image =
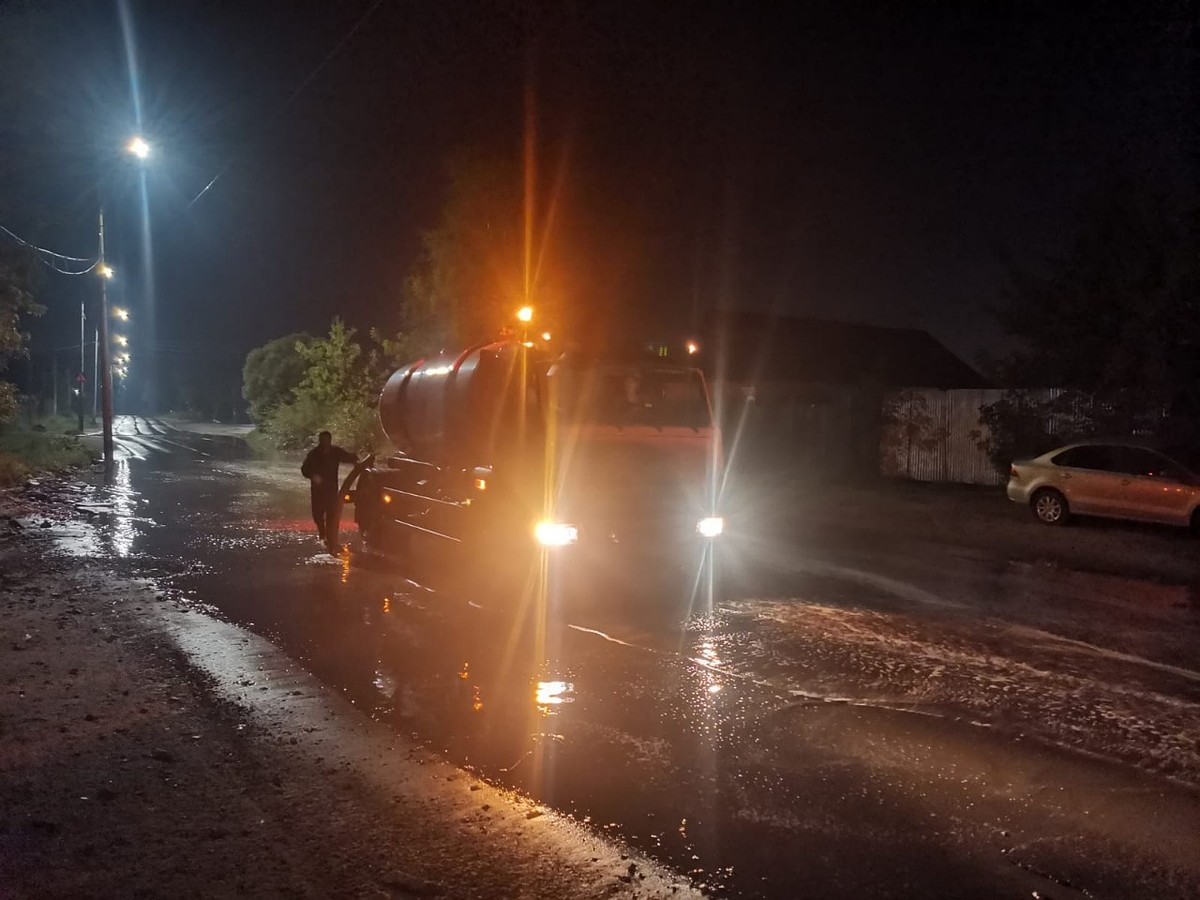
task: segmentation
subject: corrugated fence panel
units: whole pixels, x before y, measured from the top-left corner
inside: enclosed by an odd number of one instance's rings
[[[1000,399],[1004,392],[1000,390],[955,390],[945,391],[921,389],[890,392],[884,399],[885,426],[881,443],[881,471],[885,474],[918,480],[988,485],[1003,484],[1007,475],[996,470],[987,455],[988,429],[980,422],[980,407]]]

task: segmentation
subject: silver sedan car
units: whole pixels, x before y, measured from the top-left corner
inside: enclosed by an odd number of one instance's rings
[[[1012,463],[1007,489],[1007,496],[1015,502],[1028,505],[1041,522],[1052,525],[1064,524],[1072,513],[1187,526],[1200,532],[1200,476],[1172,458],[1149,448],[1115,442],[1094,441],[1067,445],[1032,459]]]

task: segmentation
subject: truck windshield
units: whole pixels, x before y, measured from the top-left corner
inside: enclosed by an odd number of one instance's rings
[[[631,366],[594,366],[572,372],[564,381],[559,396],[559,412],[576,422],[624,427],[635,426],[705,428],[712,424],[701,375],[693,370]]]

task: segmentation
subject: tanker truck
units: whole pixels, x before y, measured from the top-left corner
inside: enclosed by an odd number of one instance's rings
[[[346,495],[366,544],[467,578],[475,584],[527,583],[530,573],[566,590],[615,583],[638,589],[652,588],[658,597],[711,598],[716,552],[725,525],[716,504],[722,461],[721,441],[702,371],[648,356],[569,352],[554,354],[526,340],[508,336],[417,361],[394,372],[381,392],[378,409],[382,428],[398,452],[386,459],[372,461]]]

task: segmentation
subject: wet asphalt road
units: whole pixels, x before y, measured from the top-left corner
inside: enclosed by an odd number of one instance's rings
[[[1190,589],[1037,570],[988,556],[880,542],[798,546],[774,525],[731,538],[743,566],[739,587],[713,610],[672,610],[631,592],[585,597],[567,609],[530,610],[517,597],[449,594],[394,563],[359,551],[352,529],[340,559],[322,553],[308,517],[306,488],[293,469],[233,460],[222,441],[176,432],[154,421],[124,417],[118,421],[119,462],[112,483],[96,492],[111,514],[62,534],[63,551],[152,580],[195,606],[267,637],[366,712],[502,785],[514,787],[630,843],[725,895],[751,897],[846,896],[1194,896],[1199,888],[1200,675],[1195,664],[1200,615]]]

